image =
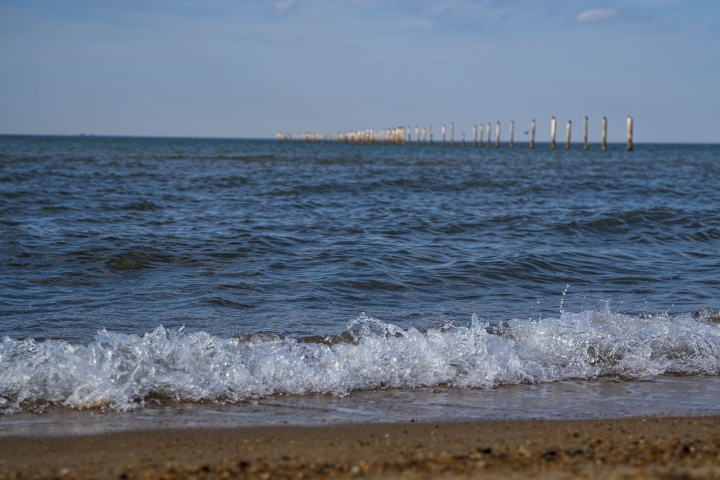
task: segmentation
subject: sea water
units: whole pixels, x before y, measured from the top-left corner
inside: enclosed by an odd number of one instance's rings
[[[548,145],[485,148],[415,145],[360,145],[253,140],[0,136],[0,412],[0,434],[28,424],[41,431],[84,412],[112,420],[133,418],[173,425],[232,420],[234,424],[531,417],[541,418],[659,414],[716,413],[720,371],[720,145],[636,145],[632,153],[619,146],[551,150]]]

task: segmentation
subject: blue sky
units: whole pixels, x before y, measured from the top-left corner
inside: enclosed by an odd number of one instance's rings
[[[538,139],[549,135],[550,117],[556,116],[560,127],[572,119],[577,139],[584,115],[590,118],[591,140],[598,141],[601,117],[608,117],[610,141],[623,141],[627,114],[635,118],[635,142],[720,142],[720,0],[144,0],[0,0],[0,133],[229,137],[274,137],[277,132],[336,132],[404,126],[455,124],[456,138],[479,123],[515,121],[518,142],[534,117],[538,122]]]

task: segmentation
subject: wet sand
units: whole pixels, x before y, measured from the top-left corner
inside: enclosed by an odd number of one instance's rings
[[[146,479],[205,478],[257,478],[261,479],[368,478],[616,478],[707,479],[720,477],[720,417],[649,418],[581,421],[489,421],[446,423],[418,423],[370,424],[311,427],[275,427],[136,431],[98,435],[0,438],[0,479],[39,478]]]

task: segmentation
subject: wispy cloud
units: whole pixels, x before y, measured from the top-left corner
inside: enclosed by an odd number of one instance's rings
[[[619,10],[617,9],[591,9],[582,12],[576,16],[576,22],[586,23],[602,21],[608,20],[614,17],[618,14]]]
[[[283,0],[279,2],[278,2],[275,7],[274,9],[274,13],[279,14],[283,13],[284,12],[290,8],[295,5],[295,0]]]

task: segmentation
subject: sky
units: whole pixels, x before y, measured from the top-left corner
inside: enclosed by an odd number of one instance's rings
[[[589,118],[591,141],[599,141],[601,117],[607,117],[610,141],[624,141],[627,115],[633,116],[635,142],[689,142],[720,143],[720,0],[0,0],[0,134],[68,134],[250,138],[274,138],[277,132],[335,133],[406,126],[432,126],[434,133],[454,121],[456,140],[465,131],[469,139],[474,125],[516,122],[516,141],[521,141],[533,118],[538,122],[538,141],[549,140],[551,117],[556,116],[560,132],[569,119],[578,138],[585,115]]]

